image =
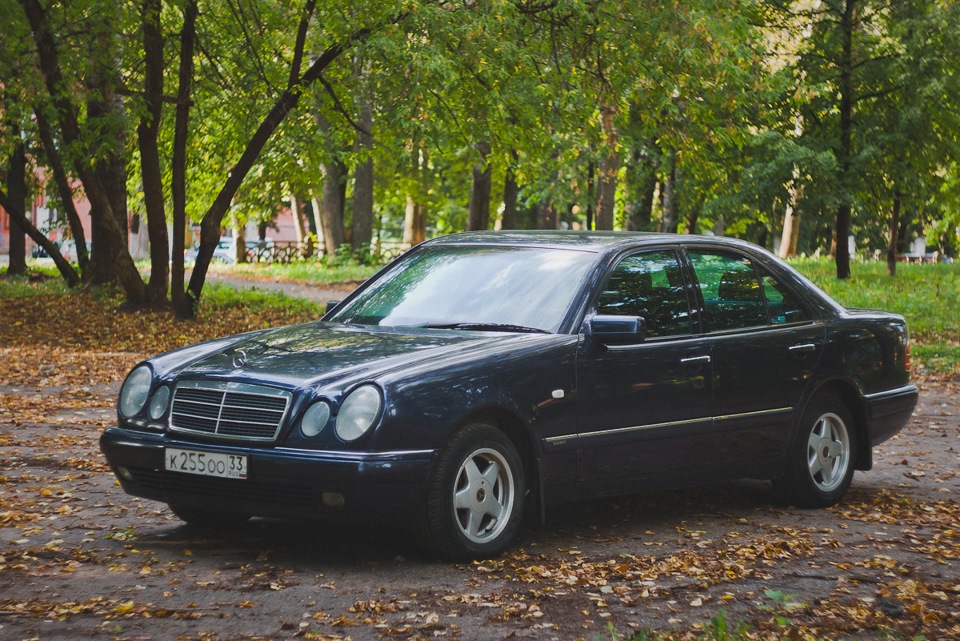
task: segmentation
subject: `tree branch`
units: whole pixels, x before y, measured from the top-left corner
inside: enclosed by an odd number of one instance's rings
[[[333,87],[325,77],[321,75],[318,80],[322,85],[333,101],[335,110],[343,116],[354,129],[364,135],[371,135],[371,132],[367,130],[357,123],[355,121],[351,115],[342,104],[335,92]]]

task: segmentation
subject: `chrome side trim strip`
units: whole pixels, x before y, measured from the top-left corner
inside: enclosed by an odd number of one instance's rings
[[[572,434],[545,438],[544,441],[549,444],[560,443],[573,439],[584,439],[592,437],[603,436],[668,427],[682,426],[707,421],[716,421],[747,417],[752,417],[793,412],[794,407],[785,407],[772,409],[718,416],[698,418],[628,427],[618,428],[581,434]]]
[[[780,408],[764,410],[727,415],[718,416],[712,417],[716,420],[726,420],[738,418],[759,416],[783,413],[788,413],[793,411],[794,407],[783,407],[785,408]]]
[[[864,398],[868,400],[875,400],[887,397],[893,397],[901,395],[911,395],[918,392],[918,387],[914,384],[909,384],[899,388],[872,393],[864,395]]]
[[[679,426],[702,422],[711,419],[711,417],[704,417],[702,418],[690,419],[679,421],[668,422],[638,426],[633,426],[580,434],[572,434],[563,436],[549,437],[544,440],[549,443],[560,442],[572,439],[585,439],[591,437],[604,436],[614,434],[631,432],[664,427]]]
[[[637,431],[641,431],[665,427],[684,426],[709,420],[713,417],[703,417],[699,418],[645,425],[620,428],[591,432],[583,434],[578,434],[579,438],[595,437]]]

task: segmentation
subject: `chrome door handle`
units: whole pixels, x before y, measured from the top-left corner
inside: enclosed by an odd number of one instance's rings
[[[794,345],[788,348],[791,352],[799,353],[802,352],[808,352],[815,351],[817,346],[812,343],[806,343],[804,344],[800,344]]]
[[[711,361],[711,357],[708,355],[701,356],[682,358],[680,362],[683,364],[696,363],[708,363]]]

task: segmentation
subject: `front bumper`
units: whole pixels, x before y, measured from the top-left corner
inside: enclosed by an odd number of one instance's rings
[[[432,450],[381,453],[316,451],[238,446],[234,444],[203,444],[111,426],[100,437],[100,448],[125,491],[134,496],[187,506],[259,516],[365,522],[412,522],[422,517],[426,484],[437,454]],[[165,471],[164,452],[167,446],[203,452],[238,454],[248,456],[248,478],[228,479]]]

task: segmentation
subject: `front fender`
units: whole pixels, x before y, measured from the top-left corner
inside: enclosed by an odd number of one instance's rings
[[[539,457],[539,442],[546,436],[574,432],[576,421],[576,357],[577,337],[568,335],[533,336],[529,340],[511,343],[509,351],[498,351],[459,361],[455,354],[442,363],[432,363],[428,372],[421,368],[381,382],[387,401],[383,418],[375,436],[376,448],[386,450],[401,448],[441,448],[454,430],[470,416],[485,411],[507,412],[523,423]]]

